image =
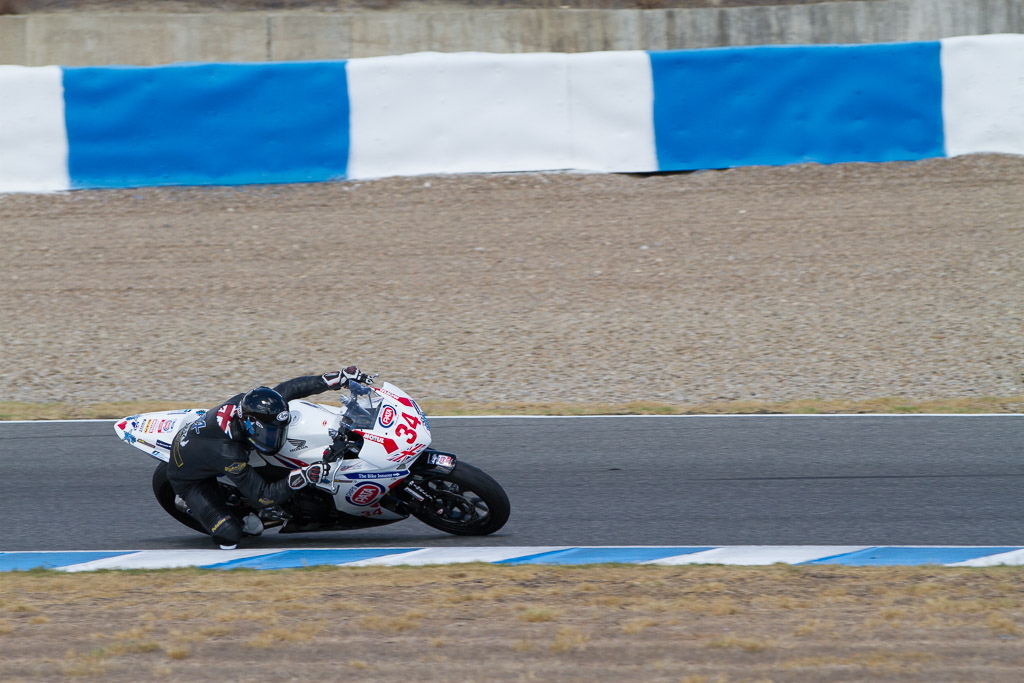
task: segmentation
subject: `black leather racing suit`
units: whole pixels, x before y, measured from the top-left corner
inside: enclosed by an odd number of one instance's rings
[[[239,420],[237,406],[245,394],[238,394],[206,413],[189,427],[178,432],[173,440],[167,471],[167,477],[175,493],[185,501],[192,514],[220,545],[235,545],[242,536],[242,523],[226,504],[226,496],[215,480],[220,476],[227,476],[250,505],[260,508],[282,503],[294,493],[285,478],[268,484],[248,463],[253,446],[249,443]],[[322,376],[302,376],[283,382],[273,388],[287,401],[323,392],[330,388]]]

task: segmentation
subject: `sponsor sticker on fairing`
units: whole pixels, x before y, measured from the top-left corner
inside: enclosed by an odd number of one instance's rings
[[[380,479],[391,479],[404,477],[410,473],[407,469],[402,471],[392,472],[367,472],[349,473],[344,476],[349,479],[360,480],[371,479],[375,480]]]
[[[415,456],[426,447],[426,443],[420,443],[408,449],[403,450],[399,453],[388,458],[389,461],[398,463],[403,462],[407,459]]]
[[[366,482],[353,487],[346,495],[346,500],[353,505],[358,506],[367,506],[371,504],[375,501],[386,491],[385,487],[379,484],[371,482]]]
[[[392,406],[386,405],[380,410],[379,423],[382,428],[387,429],[391,427],[395,420],[396,412]]]
[[[411,399],[399,395],[386,389],[371,386],[370,388],[381,394],[389,397],[403,405],[411,408],[413,404]]]
[[[424,412],[422,410],[416,401],[412,401],[412,405],[419,415],[423,423],[425,428],[429,431],[429,424]]]
[[[427,459],[428,464],[437,465],[443,467],[453,467],[455,463],[453,457],[438,453],[431,453]]]
[[[384,447],[388,454],[390,454],[398,450],[398,446],[393,439],[388,438],[362,430],[353,430],[353,432],[361,435],[366,441],[370,441],[381,445]]]

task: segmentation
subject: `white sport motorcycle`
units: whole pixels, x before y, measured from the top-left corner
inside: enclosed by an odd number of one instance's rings
[[[227,477],[219,478],[227,500],[241,518],[254,511],[268,528],[279,527],[279,533],[348,530],[385,525],[413,516],[430,526],[455,535],[484,535],[494,533],[506,523],[510,512],[508,496],[491,476],[447,453],[429,448],[431,436],[427,419],[416,402],[389,382],[380,387],[349,381],[349,395],[342,394],[340,408],[296,399],[288,403],[291,415],[285,445],[278,454],[262,455],[253,450],[249,462],[269,482],[286,476],[293,470],[321,460],[330,468],[325,482],[305,487],[281,505],[255,510],[243,499]],[[172,489],[165,474],[174,435],[206,414],[202,408],[131,415],[115,423],[117,437],[162,462],[153,474],[153,490],[162,509],[187,527],[206,533]]]

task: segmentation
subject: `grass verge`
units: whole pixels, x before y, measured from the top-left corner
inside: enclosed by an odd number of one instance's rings
[[[47,571],[5,573],[0,588],[0,680],[97,678],[128,681],[142,672],[177,680],[250,680],[289,677],[312,661],[336,660],[339,666],[382,681],[404,681],[414,669],[417,680],[692,680],[863,680],[898,677],[902,680],[1018,680],[1024,657],[1024,568],[989,568],[788,566],[761,567],[594,565],[575,567],[466,564],[424,567],[366,568],[326,567],[277,571],[215,571],[190,569],[69,574]]]
[[[675,404],[644,401],[621,403],[564,403],[504,402],[476,403],[451,400],[425,400],[420,403],[428,415],[467,416],[486,415],[543,415],[550,416],[599,415],[709,415],[732,414],[861,414],[881,413],[912,414],[919,413],[955,414],[990,413],[1024,413],[1024,395],[1003,397],[957,397],[945,399],[918,400],[904,397],[887,397],[868,399],[809,399],[778,402],[758,401],[728,401],[686,404]],[[87,404],[0,401],[0,420],[113,419],[138,413],[199,407],[195,402],[115,402]]]

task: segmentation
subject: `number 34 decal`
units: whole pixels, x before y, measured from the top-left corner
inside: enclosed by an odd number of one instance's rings
[[[420,425],[420,420],[414,416],[403,412],[401,415],[406,424],[399,423],[395,431],[396,436],[400,437],[407,434],[406,443],[412,444],[416,441],[417,435],[415,430]]]

